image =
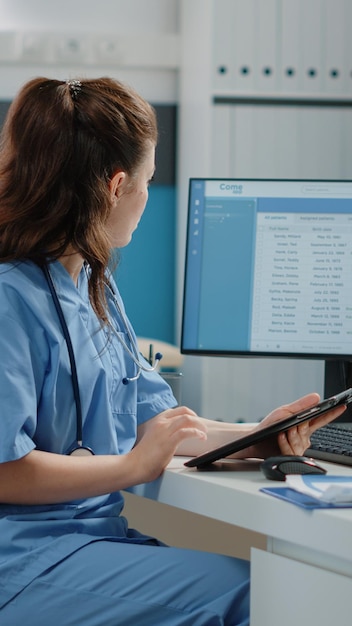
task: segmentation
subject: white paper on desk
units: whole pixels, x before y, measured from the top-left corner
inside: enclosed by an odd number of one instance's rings
[[[344,476],[312,475],[288,475],[286,478],[286,485],[291,488],[299,492],[310,496],[318,500],[332,504],[336,503],[352,503],[352,477]]]

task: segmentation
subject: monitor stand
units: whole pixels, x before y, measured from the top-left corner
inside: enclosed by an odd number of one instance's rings
[[[326,360],[325,365],[324,392],[325,399],[326,398],[346,389],[352,387],[352,361],[346,360]],[[352,406],[350,405],[342,415],[335,421],[342,422],[352,422]]]

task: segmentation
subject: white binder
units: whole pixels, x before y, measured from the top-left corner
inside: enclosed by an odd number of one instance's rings
[[[343,67],[344,69],[342,83],[343,81],[343,91],[345,94],[350,96],[352,93],[352,38],[351,34],[352,26],[352,4],[351,0],[344,0],[343,5],[343,24],[341,30],[341,36],[343,37],[344,45],[344,54]]]
[[[213,85],[216,93],[224,93],[233,90],[235,71],[236,73],[233,51],[234,26],[236,19],[236,3],[231,0],[221,0],[221,3],[214,6],[213,41]]]
[[[323,90],[323,75],[324,67],[322,63],[324,27],[324,8],[325,4],[320,0],[294,0],[300,11],[300,36],[297,40],[296,44],[300,50],[301,58],[301,62],[300,73],[302,78],[299,82],[304,93],[309,94],[321,93]],[[335,0],[331,3],[335,5]]]
[[[330,94],[339,94],[343,93],[346,86],[346,73],[348,76],[349,59],[345,57],[346,34],[351,39],[351,34],[350,30],[352,25],[350,21],[348,31],[344,27],[344,22],[346,18],[345,11],[347,4],[344,0],[335,0],[332,2],[326,2],[325,9],[326,36],[325,37],[325,62],[322,67],[323,75],[323,90]],[[351,0],[348,0],[348,4],[351,4]]]
[[[300,61],[301,28],[300,13],[300,9],[301,5],[300,0],[282,0],[281,25],[281,52],[279,64],[279,74],[280,78],[279,87],[280,91],[289,94],[296,93],[299,89],[299,81],[302,68]]]
[[[280,32],[278,26],[278,11],[280,0],[265,0],[265,2],[259,2],[255,3],[256,7],[254,23],[255,41],[254,53],[255,55],[255,87],[257,92],[263,92],[276,93],[279,79],[278,68],[278,62],[280,43]]]
[[[254,88],[254,82],[256,69],[255,64],[255,52],[257,44],[255,31],[254,27],[258,4],[255,0],[233,0],[233,4],[235,13],[234,17],[232,41],[232,52],[234,63],[234,76],[233,87],[237,92],[248,93],[252,93]]]

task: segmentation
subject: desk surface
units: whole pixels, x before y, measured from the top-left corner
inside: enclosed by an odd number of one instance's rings
[[[342,560],[346,559],[347,547],[352,545],[352,509],[330,509],[309,511],[259,492],[260,488],[266,486],[278,486],[282,483],[267,480],[259,470],[259,463],[255,461],[231,461],[231,470],[227,464],[221,467],[229,469],[200,471],[183,467],[184,458],[175,457],[160,479],[151,483],[137,487],[133,492],[145,497],[189,511],[255,531],[284,542],[289,542],[299,546],[304,550],[317,551],[321,554]],[[328,470],[329,474],[352,476],[352,468],[322,463]],[[349,553],[347,559],[352,560]]]
[[[352,509],[323,509],[307,510],[260,492],[260,487],[282,483],[267,480],[259,470],[259,462],[247,461],[235,461],[225,464],[222,470],[199,471],[195,469],[184,468],[184,458],[175,458],[159,480],[139,487],[135,492],[148,498],[192,512],[267,535],[267,551],[252,549],[251,554],[251,626],[262,626],[267,623],[273,626],[294,626],[298,624],[318,624],[328,626],[334,623],[344,626],[350,623],[352,608]],[[352,468],[322,463],[331,474],[352,476]]]

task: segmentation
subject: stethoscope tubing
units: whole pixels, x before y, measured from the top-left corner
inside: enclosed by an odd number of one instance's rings
[[[49,287],[59,319],[67,347],[69,357],[72,379],[72,383],[76,412],[76,446],[67,454],[95,454],[91,449],[83,445],[83,424],[82,409],[76,362],[73,347],[69,331],[57,292],[47,264],[43,264],[42,269]],[[139,352],[130,329],[127,321],[119,304],[110,282],[106,284],[112,297],[116,308],[126,330],[126,333],[132,349],[131,350],[112,324],[111,328],[117,338],[124,349],[137,367],[137,374],[132,377],[125,377],[121,380],[125,385],[137,380],[140,376],[142,371],[149,372],[155,371],[162,357],[161,353],[156,353],[154,365],[147,367],[139,360]]]
[[[132,350],[128,346],[116,329],[112,325],[112,330],[122,346],[137,367],[137,374],[132,377],[124,377],[121,382],[125,385],[137,380],[140,376],[142,371],[149,372],[155,371],[162,358],[162,354],[158,351],[155,355],[154,364],[146,367],[139,359],[139,352],[131,332],[127,321],[120,306],[110,282],[107,285],[107,286],[112,297],[116,308],[121,319],[122,319]]]
[[[59,318],[63,333],[67,346],[69,357],[71,370],[73,391],[76,409],[76,438],[78,446],[82,446],[83,436],[83,423],[81,402],[77,371],[75,356],[69,331],[59,299],[50,273],[46,264],[42,268],[50,289],[56,310]]]

